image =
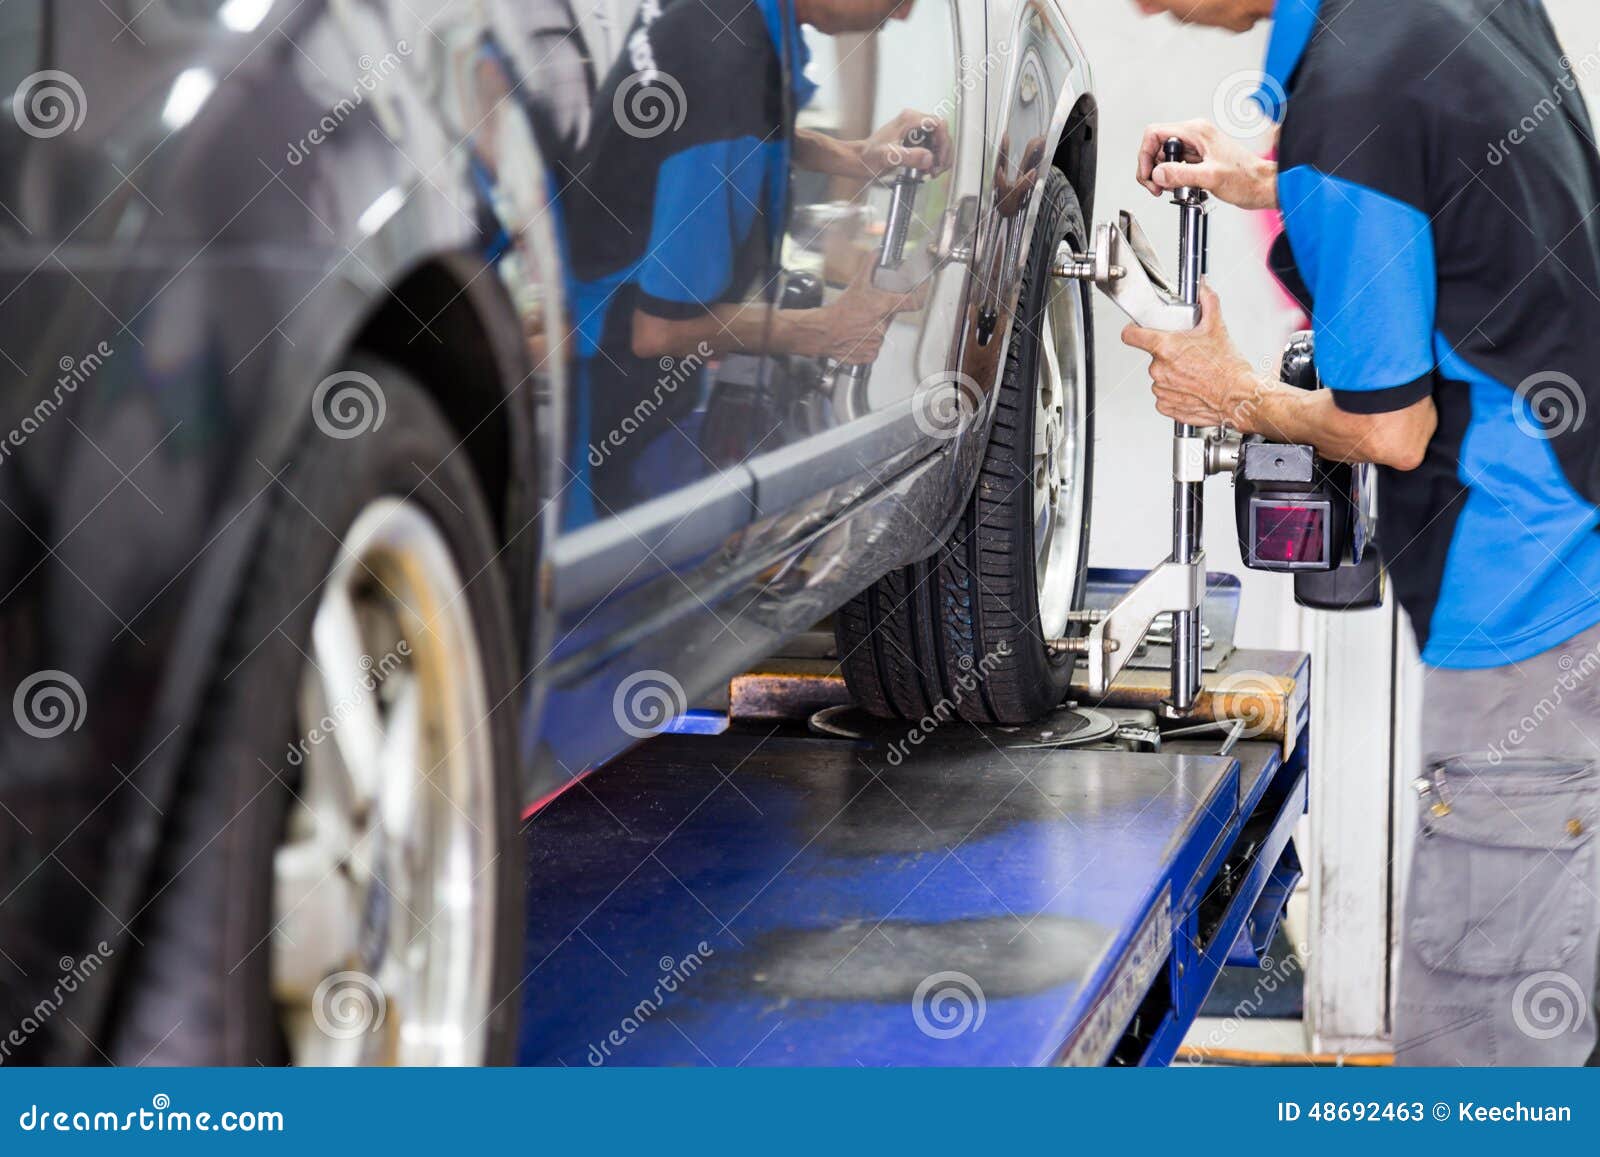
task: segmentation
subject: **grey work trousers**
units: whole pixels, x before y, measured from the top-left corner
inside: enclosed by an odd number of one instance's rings
[[[1600,967],[1600,861],[1594,833],[1600,818],[1600,627],[1534,658],[1505,667],[1477,670],[1427,669],[1422,742],[1427,773],[1417,784],[1418,828],[1404,911],[1395,1029],[1397,1063],[1415,1065],[1578,1065],[1595,1062],[1600,1004],[1596,982]]]

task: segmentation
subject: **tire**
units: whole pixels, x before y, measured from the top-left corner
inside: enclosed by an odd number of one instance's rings
[[[511,618],[486,502],[449,426],[419,384],[393,365],[357,357],[334,381],[379,391],[381,420],[356,436],[323,429],[348,417],[354,394],[325,393],[332,419],[309,424],[273,491],[257,555],[241,592],[170,812],[153,895],[134,928],[142,944],[125,978],[110,1051],[117,1064],[225,1064],[505,1063],[514,1057],[523,928],[523,861],[518,842],[515,668]],[[457,1046],[420,1047],[411,1042],[438,1028],[459,1008],[464,1034]],[[467,878],[452,862],[478,865],[458,907],[434,901]],[[441,798],[480,825],[481,839],[447,818]],[[469,704],[488,705],[470,721]]]
[[[1056,281],[1051,272],[1060,242],[1069,240],[1077,251],[1087,247],[1088,232],[1077,196],[1064,173],[1050,171],[996,403],[996,415],[975,491],[952,537],[936,555],[887,576],[842,608],[835,618],[836,639],[846,680],[857,702],[877,716],[916,719],[953,712],[974,723],[1017,724],[1038,719],[1060,705],[1070,685],[1076,659],[1048,651],[1046,636],[1069,634],[1066,610],[1082,608],[1088,553],[1093,466],[1093,367],[1091,289],[1086,283]],[[1054,386],[1067,393],[1065,378],[1055,374],[1042,335],[1054,332],[1057,347],[1070,336],[1082,405],[1073,405],[1078,432],[1072,493],[1064,486],[1052,527],[1074,526],[1078,534],[1051,541],[1054,563],[1045,570],[1057,595],[1042,617],[1035,521],[1034,450],[1041,391]],[[1074,317],[1071,334],[1059,334],[1062,311]]]

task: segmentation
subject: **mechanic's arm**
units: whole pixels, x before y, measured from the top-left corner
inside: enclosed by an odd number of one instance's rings
[[[1261,375],[1237,352],[1222,320],[1220,302],[1209,285],[1202,288],[1202,324],[1194,331],[1170,334],[1129,325],[1122,336],[1126,344],[1151,354],[1151,378],[1158,411],[1174,420],[1201,427],[1226,425],[1279,442],[1313,445],[1326,459],[1351,462],[1372,462],[1407,471],[1420,466],[1438,422],[1431,396],[1390,412],[1365,414],[1341,409],[1333,390],[1303,391]]]
[[[844,364],[870,364],[878,358],[887,328],[898,313],[919,311],[926,303],[926,286],[905,294],[880,290],[872,284],[873,269],[867,265],[836,301],[817,309],[773,310],[765,302],[725,303],[685,318],[664,318],[639,308],[633,315],[632,348],[637,357],[686,356],[708,346],[715,356],[730,353],[769,353],[832,358]]]
[[[935,177],[949,169],[953,156],[953,146],[947,122],[943,118],[907,109],[864,140],[846,141],[807,129],[800,129],[795,133],[794,158],[795,165],[804,170],[859,180],[874,180],[903,167],[910,167]],[[903,143],[912,130],[921,130],[927,137],[926,147],[908,147]]]

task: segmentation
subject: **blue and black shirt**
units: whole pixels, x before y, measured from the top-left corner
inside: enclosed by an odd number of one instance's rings
[[[1281,121],[1279,194],[1287,229],[1274,253],[1274,268],[1313,313],[1319,368],[1342,410],[1388,413],[1433,397],[1439,428],[1419,470],[1383,472],[1380,485],[1381,534],[1392,579],[1430,665],[1465,669],[1510,664],[1556,646],[1600,621],[1600,156],[1576,79],[1540,0],[1278,0],[1261,101]]]
[[[807,54],[790,5],[779,0],[644,0],[625,40],[623,53],[599,85],[587,141],[572,160],[562,195],[572,318],[578,345],[575,370],[580,404],[575,444],[603,439],[642,404],[662,402],[660,364],[632,354],[632,327],[636,310],[667,320],[696,318],[722,303],[758,298],[773,285],[774,261],[785,221],[794,116],[815,91],[804,75]],[[597,499],[614,510],[634,499],[639,484],[627,460],[641,451],[634,440],[585,481]],[[687,384],[674,387],[661,410],[674,419],[694,406],[700,390]],[[700,461],[687,446],[674,451],[697,469]]]

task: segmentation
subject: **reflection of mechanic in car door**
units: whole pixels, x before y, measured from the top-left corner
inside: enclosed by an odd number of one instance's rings
[[[1142,143],[1137,177],[1153,193],[1196,185],[1237,206],[1282,209],[1287,227],[1273,264],[1311,310],[1324,391],[1302,392],[1259,377],[1232,346],[1209,288],[1196,333],[1163,335],[1130,327],[1124,340],[1150,353],[1157,405],[1164,415],[1202,427],[1226,424],[1288,442],[1312,444],[1332,459],[1379,462],[1382,550],[1426,663],[1422,727],[1428,768],[1406,912],[1395,1022],[1397,1059],[1407,1064],[1581,1064],[1594,1045],[1600,876],[1594,858],[1600,716],[1600,443],[1581,425],[1600,404],[1595,375],[1599,357],[1600,167],[1586,105],[1542,3],[1470,0],[1139,0],[1143,8],[1238,31],[1275,19],[1259,103],[1281,123],[1278,165],[1259,159],[1207,122],[1152,126]],[[1508,157],[1495,152],[1528,112],[1559,105]],[[1561,1003],[1571,1015],[1555,1033],[1543,1030],[1541,1001]],[[1175,135],[1187,143],[1186,163],[1161,163],[1162,141]]]
[[[952,151],[948,130],[940,119],[906,112],[865,140],[841,141],[803,130],[791,134],[794,112],[808,102],[816,87],[803,75],[808,55],[798,27],[803,22],[828,35],[870,30],[909,13],[913,0],[644,0],[616,64],[597,93],[590,136],[569,174],[564,194],[581,396],[588,398],[589,436],[602,437],[656,390],[662,358],[704,359],[737,352],[789,354],[871,363],[895,314],[920,307],[917,295],[887,292],[872,285],[865,272],[832,303],[818,308],[771,311],[766,304],[776,244],[785,223],[790,164],[865,181],[907,165],[937,174],[949,167]],[[596,472],[594,492],[607,505],[637,485],[626,460],[643,450],[629,445]],[[675,389],[659,405],[666,418],[680,417],[694,407],[697,389]],[[904,135],[916,127],[933,127],[926,148],[903,147]]]

